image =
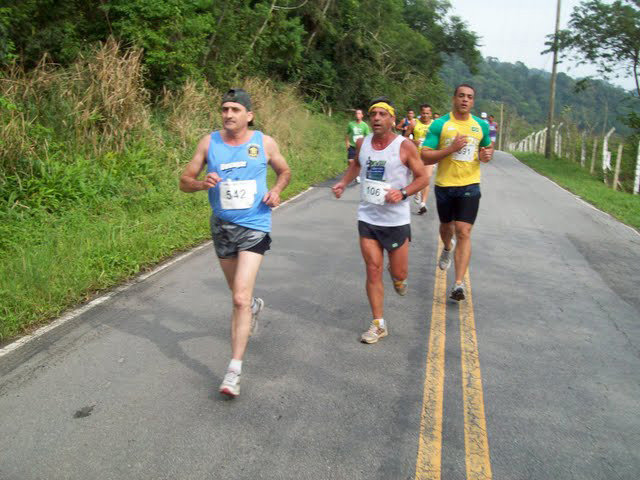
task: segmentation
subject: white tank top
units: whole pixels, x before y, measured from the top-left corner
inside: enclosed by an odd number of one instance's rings
[[[396,204],[385,203],[381,206],[364,200],[364,192],[367,187],[379,187],[383,181],[392,189],[400,189],[406,187],[410,182],[410,169],[401,162],[400,155],[401,145],[405,138],[398,135],[384,150],[375,150],[371,143],[373,134],[369,134],[363,140],[359,154],[359,161],[361,165],[361,200],[358,211],[358,220],[379,226],[397,226],[410,224],[410,204],[408,198]]]

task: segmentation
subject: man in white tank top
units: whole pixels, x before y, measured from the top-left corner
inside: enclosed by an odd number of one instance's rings
[[[361,178],[361,200],[358,211],[358,228],[362,255],[365,262],[367,275],[366,288],[373,318],[370,328],[362,334],[361,341],[365,343],[374,343],[388,335],[388,326],[383,318],[384,296],[383,278],[384,250],[388,251],[389,263],[388,267],[396,292],[401,296],[407,295],[408,250],[411,237],[410,224],[410,207],[408,197],[425,187],[427,183],[424,166],[413,142],[394,133],[395,109],[391,101],[383,96],[372,101],[368,111],[373,133],[356,142],[355,162],[351,164],[344,176],[332,189],[336,198],[340,198],[346,187],[359,173]]]

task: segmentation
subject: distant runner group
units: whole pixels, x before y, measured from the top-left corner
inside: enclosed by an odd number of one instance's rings
[[[464,277],[471,257],[471,231],[478,212],[480,197],[480,163],[491,161],[497,126],[470,114],[476,97],[474,87],[463,83],[454,90],[451,113],[439,117],[427,103],[421,105],[419,118],[410,109],[406,117],[398,123],[394,103],[384,96],[372,100],[367,109],[371,128],[364,120],[364,109],[355,109],[355,120],[349,123],[345,140],[349,168],[332,190],[336,198],[340,198],[349,184],[354,180],[360,183],[360,202],[357,213],[360,248],[366,268],[366,291],[373,316],[370,326],[361,336],[361,342],[372,344],[389,335],[389,326],[384,317],[384,250],[388,256],[387,268],[397,295],[405,296],[408,289],[408,257],[411,228],[410,196],[417,195],[420,216],[427,213],[427,198],[434,165],[438,165],[435,182],[435,197],[444,249],[439,259],[439,268],[447,270],[454,258],[455,278],[450,295],[453,300],[465,300]],[[279,205],[281,193],[289,183],[291,172],[275,141],[261,132],[249,130],[254,118],[249,93],[235,87],[222,97],[221,109],[223,128],[202,138],[193,157],[180,178],[180,189],[185,192],[207,191],[212,209],[211,230],[215,251],[231,292],[233,307],[231,321],[231,359],[220,388],[221,393],[230,397],[239,395],[243,359],[250,335],[256,331],[258,316],[265,306],[264,301],[254,296],[254,286],[264,254],[270,249],[271,209]],[[276,174],[275,184],[268,190],[266,179],[268,165]],[[200,173],[206,169],[205,179],[198,180]]]

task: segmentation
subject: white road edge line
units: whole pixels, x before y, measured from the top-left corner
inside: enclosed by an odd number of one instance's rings
[[[1,349],[0,350],[0,358],[14,351],[54,329],[79,316],[119,294],[127,290],[133,286],[142,282],[154,275],[183,260],[202,249],[211,245],[213,241],[208,241],[186,252],[148,272],[139,275],[132,280],[99,297],[94,299],[88,303],[69,312],[60,317],[49,324],[42,327],[32,333],[18,339]],[[298,198],[314,189],[313,185],[302,192],[287,200],[272,210],[275,210]]]
[[[634,228],[624,223],[610,214],[599,209],[572,192],[555,182],[548,177],[538,172],[534,169],[527,165],[512,154],[502,151],[500,152],[513,156],[517,160],[524,166],[548,181],[554,185],[558,188],[562,190],[592,209],[604,215],[617,222],[624,227],[628,229],[640,237],[640,232]]]

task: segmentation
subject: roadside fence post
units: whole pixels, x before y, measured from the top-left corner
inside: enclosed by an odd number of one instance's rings
[[[603,144],[602,159],[602,168],[604,176],[604,183],[607,184],[607,172],[611,170],[611,153],[608,149],[608,142],[609,138],[615,130],[615,128],[611,128],[607,133],[604,138]]]
[[[633,193],[635,194],[639,194],[640,192],[640,143],[639,141],[638,147],[637,160],[635,176],[634,187]]]
[[[614,191],[616,191],[618,187],[619,181],[618,183],[619,176],[620,166],[622,155],[623,148],[623,144],[621,142],[618,147],[614,177],[613,183],[613,187]]]
[[[593,174],[595,169],[595,163],[597,148],[598,142],[598,138],[596,137],[595,136],[593,145],[591,162],[590,169],[590,174]]]

